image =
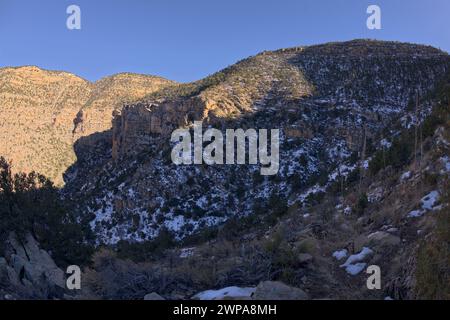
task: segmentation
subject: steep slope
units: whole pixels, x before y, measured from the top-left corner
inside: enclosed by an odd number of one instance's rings
[[[448,299],[449,287],[450,200],[449,187],[450,164],[448,160],[450,132],[448,122],[444,131],[442,127],[427,141],[421,169],[412,163],[407,164],[398,171],[390,167],[367,180],[362,189],[357,181],[346,186],[345,195],[328,192],[323,196],[321,203],[311,205],[306,208],[292,208],[275,223],[256,218],[230,220],[215,233],[206,233],[201,237],[187,241],[174,248],[167,248],[167,238],[161,237],[156,241],[140,246],[120,243],[117,250],[102,250],[94,257],[95,265],[86,273],[87,283],[83,294],[105,299],[140,299],[149,292],[156,292],[167,299],[193,299],[202,291],[233,287],[254,288],[263,281],[281,281],[291,286],[302,289],[310,299],[374,299],[379,300]],[[371,265],[379,266],[381,273],[381,289],[369,291],[366,285],[368,276],[365,271]],[[381,195],[372,198],[362,214],[355,212],[358,206],[355,200],[362,191]],[[433,203],[421,216],[414,216],[409,214],[423,207],[424,203]],[[137,288],[125,285],[139,275],[144,279]],[[444,134],[446,140],[438,140]],[[430,175],[436,179],[429,181]],[[352,208],[352,213],[348,212],[347,208]],[[273,297],[280,293],[275,291]],[[438,197],[430,196],[436,193]]]
[[[0,68],[0,138],[2,142],[0,146],[0,154],[11,160],[16,171],[38,171],[53,179],[58,185],[63,183],[62,175],[69,166],[74,163],[76,157],[72,146],[79,137],[110,129],[113,110],[126,101],[142,97],[170,82],[156,77],[127,74],[122,74],[91,83],[70,73],[43,70],[36,67]]]
[[[367,166],[369,154],[391,143],[402,127],[408,127],[418,119],[423,119],[431,110],[431,102],[428,95],[445,75],[449,67],[449,55],[434,48],[404,43],[356,40],[350,42],[329,44],[267,52],[244,60],[218,73],[197,82],[171,86],[149,95],[139,103],[127,105],[113,120],[112,139],[112,152],[106,147],[107,153],[75,166],[71,171],[66,193],[75,200],[79,210],[97,233],[99,242],[114,244],[121,240],[142,241],[155,238],[162,230],[167,229],[179,240],[208,228],[219,225],[233,217],[263,216],[274,219],[289,208],[304,207],[316,202],[324,191],[335,182],[354,179],[354,173]],[[229,128],[281,129],[280,144],[280,171],[273,177],[260,177],[259,165],[239,166],[177,166],[170,162],[171,143],[169,139],[172,131],[180,127],[191,127],[194,120],[202,120],[205,126],[212,126],[222,130]],[[416,112],[411,106],[417,93],[420,97],[420,111]]]
[[[34,170],[41,172],[54,179],[58,183],[62,182],[62,173],[75,159],[72,144],[72,136],[73,120],[85,101],[89,98],[93,86],[88,82],[71,74],[60,72],[47,71],[34,67],[23,67],[21,68],[8,68],[0,70],[0,138],[2,142],[0,149],[0,154],[11,160],[16,170],[28,172]]]

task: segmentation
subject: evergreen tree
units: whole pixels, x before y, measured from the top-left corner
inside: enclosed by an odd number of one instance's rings
[[[50,180],[42,175],[32,172],[28,174],[22,173],[12,174],[11,165],[5,158],[0,157],[0,247],[12,231],[22,240],[28,234],[34,236],[40,243],[43,248],[51,251],[56,262],[62,265],[73,264],[84,264],[89,261],[92,249],[85,241],[87,235],[73,214],[64,204],[61,200],[57,189]]]

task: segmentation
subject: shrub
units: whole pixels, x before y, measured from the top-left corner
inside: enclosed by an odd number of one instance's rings
[[[125,259],[130,259],[136,262],[141,262],[161,257],[164,252],[175,245],[175,240],[173,235],[168,229],[162,228],[159,233],[157,237],[152,240],[139,243],[131,243],[127,241],[120,241],[117,245],[117,254],[118,258]]]
[[[218,228],[214,226],[214,227],[203,228],[196,232],[192,234],[185,237],[181,243],[182,246],[189,246],[201,244],[211,240],[217,237],[218,235]]]
[[[317,249],[317,241],[313,238],[306,238],[304,239],[299,241],[297,245],[297,251],[300,253],[308,253],[313,255],[316,253]]]
[[[266,217],[266,222],[269,224],[274,224],[281,217],[285,215],[288,211],[288,202],[286,198],[284,196],[276,194],[274,191],[269,198],[268,201],[267,205],[267,209],[268,213]]]
[[[257,220],[259,216],[251,215],[247,217],[235,217],[231,218],[219,228],[218,237],[225,240],[231,241],[237,238],[241,235],[247,233],[250,228],[254,227]]]
[[[285,279],[290,277],[292,271],[298,267],[298,262],[297,255],[284,238],[281,230],[274,234],[272,238],[264,242],[263,245],[264,252],[267,254],[270,259],[272,267],[271,268],[273,274],[277,274],[283,279],[288,281],[292,279]]]
[[[449,252],[450,236],[450,211],[448,207],[438,214],[436,223],[437,227],[437,231],[433,237],[422,242],[418,250],[417,256],[416,275],[416,293],[419,299],[429,299],[450,300],[450,256]]]
[[[416,293],[419,299],[427,299],[450,300],[450,209],[447,205],[436,215],[435,226],[435,232],[428,238],[421,243],[417,253],[417,258],[415,274],[416,278]],[[447,203],[450,201],[450,184],[448,181],[445,186],[448,193],[443,197],[443,201]]]
[[[355,208],[355,212],[360,215],[364,214],[365,209],[368,207],[368,198],[366,194],[365,193],[360,195],[356,204]]]
[[[393,141],[391,148],[387,150],[380,150],[375,153],[369,165],[369,170],[372,175],[376,174],[382,169],[386,166],[392,166],[397,169],[402,167],[407,164],[410,159],[414,146],[414,139],[412,136],[411,132],[406,132],[401,136]]]

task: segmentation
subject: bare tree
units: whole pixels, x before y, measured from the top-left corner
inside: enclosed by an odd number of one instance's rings
[[[419,123],[418,106],[418,96],[419,94],[417,90],[416,91],[416,101],[415,108],[414,127],[414,134],[415,138],[414,147],[414,168],[417,173],[418,166],[417,160],[418,139],[418,127]]]
[[[361,156],[361,160],[359,186],[360,191],[361,189],[362,183],[362,179],[364,175],[364,163],[366,156],[367,138],[366,125],[364,125],[363,130],[363,142]]]

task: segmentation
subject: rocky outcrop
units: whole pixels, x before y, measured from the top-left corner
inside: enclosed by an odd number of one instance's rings
[[[27,235],[24,241],[19,240],[14,233],[10,233],[6,247],[6,254],[4,258],[0,258],[0,271],[1,285],[9,288],[21,298],[39,298],[43,299],[60,298],[64,297],[65,287],[65,277],[64,273],[55,263],[49,254],[45,251],[41,249],[36,241],[31,235]]]
[[[256,288],[256,290],[253,296],[253,300],[308,300],[308,294],[302,290],[298,288],[291,287],[281,282],[270,281],[266,281],[260,283]]]
[[[157,301],[166,300],[158,294],[154,292],[149,294],[148,294],[144,296],[144,300],[151,301]]]
[[[132,151],[140,150],[144,147],[152,144],[156,144],[160,141],[168,138],[173,130],[177,128],[186,126],[194,120],[202,121],[206,119],[207,115],[211,109],[210,105],[202,99],[197,97],[189,100],[172,101],[164,102],[159,104],[141,103],[132,106],[128,105],[123,108],[121,112],[116,112],[113,122],[112,156],[115,161],[121,156],[125,155]]]
[[[102,132],[111,129],[111,123],[114,111],[120,112],[124,104],[129,103],[142,98],[149,94],[167,86],[174,84],[173,82],[160,77],[127,73],[119,74],[104,78],[94,83],[94,87],[92,94],[82,107],[79,112],[76,123],[74,121],[74,139],[87,136],[97,132]]]

